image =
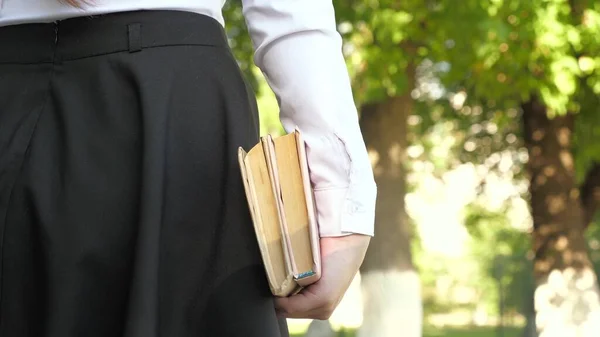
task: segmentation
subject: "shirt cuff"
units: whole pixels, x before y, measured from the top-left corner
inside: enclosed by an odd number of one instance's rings
[[[336,237],[354,234],[361,234],[369,236],[374,236],[374,226],[375,204],[377,189],[375,184],[364,184],[362,185],[354,185],[347,188],[317,189],[314,192],[317,211],[317,219],[319,226],[320,237]]]

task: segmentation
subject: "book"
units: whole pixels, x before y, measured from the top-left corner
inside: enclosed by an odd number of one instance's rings
[[[318,230],[313,190],[310,181],[305,146],[300,130],[295,128],[294,132],[274,138],[270,135],[263,136],[256,145],[246,152],[243,148],[239,146],[238,157],[243,183],[257,240],[271,292],[274,296],[285,297],[295,294],[305,287],[316,282],[321,276],[321,261]]]

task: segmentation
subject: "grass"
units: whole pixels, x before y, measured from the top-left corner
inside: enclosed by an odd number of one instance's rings
[[[503,328],[503,334],[500,334],[498,328],[494,327],[465,327],[463,328],[444,328],[440,329],[430,328],[426,328],[424,332],[424,337],[518,337],[522,335],[522,328]]]
[[[504,333],[499,335],[497,327],[478,327],[448,328],[441,328],[425,327],[423,337],[520,337],[522,332],[522,328],[504,328]],[[354,331],[340,331],[337,336],[340,337],[354,337]],[[291,337],[303,337],[302,333],[298,334],[292,334]]]

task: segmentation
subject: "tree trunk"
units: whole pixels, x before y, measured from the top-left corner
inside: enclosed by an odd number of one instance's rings
[[[525,296],[528,296],[525,309],[526,324],[522,332],[521,337],[538,337],[538,334],[535,321],[536,314],[535,309],[534,293],[534,289],[530,289]]]
[[[371,243],[361,270],[361,284],[363,296],[363,323],[357,334],[358,337],[420,337],[422,333],[422,307],[420,281],[412,260],[411,247],[411,231],[405,208],[405,152],[407,144],[407,118],[413,108],[409,89],[405,95],[389,98],[385,101],[364,106],[361,115],[361,129],[370,152],[374,153],[373,166],[378,187],[378,198],[376,206],[375,236]],[[414,71],[408,75],[414,77]]]
[[[584,209],[584,220],[586,226],[590,224],[593,220],[596,214],[600,208],[600,163],[595,162],[587,173],[583,184],[581,188],[581,201],[583,205]]]
[[[534,269],[536,288],[534,296],[537,328],[540,337],[580,337],[597,336],[600,329],[600,294],[596,277],[588,253],[584,236],[585,224],[585,214],[580,196],[580,192],[576,185],[574,162],[571,149],[575,115],[558,116],[552,119],[548,118],[546,107],[538,100],[534,99],[523,105],[523,115],[525,142],[529,155],[527,170],[530,177],[530,202],[534,227],[533,231]]]

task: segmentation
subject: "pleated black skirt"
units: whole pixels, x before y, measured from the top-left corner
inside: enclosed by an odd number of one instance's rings
[[[237,164],[237,146],[250,147],[258,141],[258,116],[256,102],[228,46],[223,28],[217,21],[202,15],[173,11],[142,11],[72,19],[54,23],[0,27],[0,337],[230,337],[287,337],[286,321],[277,319],[260,259]]]

